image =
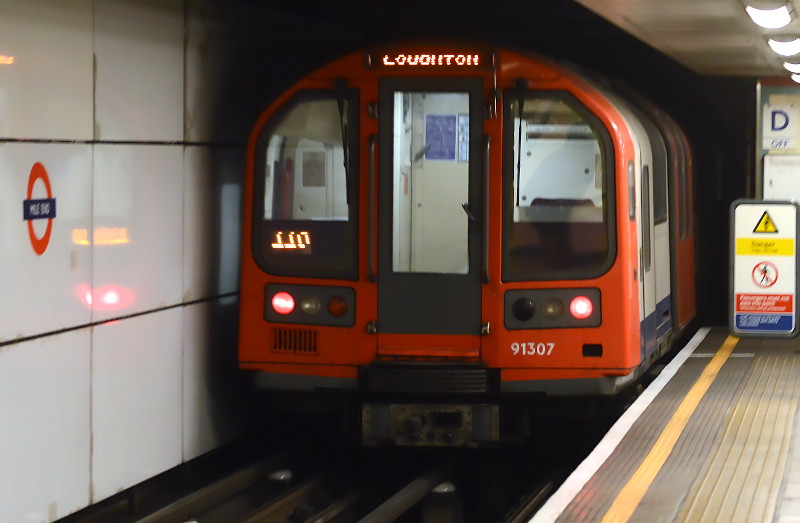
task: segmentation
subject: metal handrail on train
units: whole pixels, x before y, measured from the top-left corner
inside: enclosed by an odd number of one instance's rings
[[[483,256],[482,277],[485,284],[490,283],[489,272],[489,214],[490,207],[489,186],[490,156],[491,136],[484,136],[484,143],[483,190],[484,203],[483,208]]]
[[[375,152],[377,140],[377,136],[373,134],[369,139],[369,166],[368,189],[369,196],[368,201],[368,267],[369,269],[368,278],[370,282],[376,282],[375,261],[375,249],[374,230],[375,226],[374,222],[375,200]]]

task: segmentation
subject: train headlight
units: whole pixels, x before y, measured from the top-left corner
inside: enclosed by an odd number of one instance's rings
[[[550,319],[556,319],[562,315],[563,311],[563,304],[558,298],[552,297],[548,299],[543,308],[543,312],[546,317]]]
[[[577,296],[570,302],[570,312],[575,318],[580,320],[588,318],[593,313],[593,303],[587,296]]]
[[[535,306],[532,300],[525,298],[520,298],[513,303],[512,308],[512,312],[519,321],[527,321],[531,319],[535,312]]]
[[[318,298],[314,296],[305,296],[300,302],[300,308],[302,312],[310,316],[316,315],[319,311],[321,307],[320,302]]]
[[[271,301],[273,309],[280,314],[286,315],[291,313],[295,307],[295,301],[291,294],[287,292],[278,292],[273,296]]]
[[[327,306],[328,312],[335,317],[340,317],[347,313],[348,308],[348,304],[346,299],[340,296],[334,296],[329,299]]]

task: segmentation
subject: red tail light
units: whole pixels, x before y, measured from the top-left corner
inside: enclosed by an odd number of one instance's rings
[[[593,303],[587,296],[577,296],[571,301],[569,309],[571,314],[577,319],[585,319],[592,315],[593,309]]]
[[[339,296],[333,296],[328,302],[328,310],[330,314],[336,317],[340,317],[344,315],[348,309],[348,303],[343,297]]]
[[[278,292],[273,296],[272,301],[272,307],[277,313],[286,315],[290,313],[294,310],[295,306],[295,302],[293,297],[289,293],[285,292]]]

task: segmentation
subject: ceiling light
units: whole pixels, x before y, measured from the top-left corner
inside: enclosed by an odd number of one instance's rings
[[[796,74],[800,73],[800,64],[787,62],[783,62],[783,67],[789,71]]]
[[[773,9],[761,9],[748,5],[746,11],[754,23],[764,28],[771,29],[776,29],[784,27],[792,21],[792,16],[793,12],[786,5]]]
[[[768,43],[773,51],[782,56],[792,56],[800,53],[800,38],[795,38],[788,41],[784,41],[773,38],[769,38]]]

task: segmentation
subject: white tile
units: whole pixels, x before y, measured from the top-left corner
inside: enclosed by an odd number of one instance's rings
[[[167,310],[103,324],[94,328],[92,348],[92,502],[96,502],[179,464],[181,460],[181,312],[179,307]]]
[[[92,98],[93,94],[92,0],[40,0],[34,1],[0,0],[0,55],[7,57],[3,62],[9,62],[13,56],[13,63],[0,64],[0,137],[7,138],[69,139],[91,139],[93,132]]]
[[[168,306],[180,303],[182,283],[183,169],[183,148],[178,146],[95,145],[94,182],[94,234],[96,239],[93,251],[94,281],[93,319],[97,321]]]
[[[91,227],[92,146],[76,144],[31,144],[15,143],[0,143],[0,275],[0,342],[8,341],[89,323],[90,312],[83,300],[83,291],[91,282],[91,248],[82,242]],[[55,200],[55,218],[23,221],[23,202],[28,199],[28,183],[35,163],[41,163],[50,183],[50,194]],[[40,178],[34,182],[31,194],[32,199],[48,198],[45,182]],[[33,248],[41,239],[44,249],[39,256]],[[44,243],[49,223],[50,238]],[[29,222],[34,230],[31,236]]]
[[[90,500],[90,365],[90,332],[88,328],[26,342],[0,347],[0,472],[0,522],[53,521],[89,505]]]
[[[97,65],[96,82],[96,140],[112,140],[183,141],[183,57],[184,25],[182,0],[104,0],[95,4],[95,49]]]
[[[252,48],[253,41],[251,34],[262,29],[256,27],[257,10],[254,5],[241,2],[219,2],[215,0],[187,0],[186,77],[186,140],[192,142],[245,142],[258,113],[263,107],[258,106],[258,97],[251,95],[259,89],[247,80],[253,75],[252,57],[260,52]]]
[[[238,368],[236,344],[238,300],[232,297],[192,305],[183,309],[183,410],[183,460],[187,461],[233,440],[242,434],[245,419],[246,391],[246,374]]]
[[[183,292],[184,302],[234,292],[238,290],[241,240],[241,203],[245,153],[244,148],[192,146],[185,149],[184,166],[184,257],[183,261],[184,287]]]
[[[779,507],[777,516],[774,520],[782,523],[795,522],[800,522],[800,501],[796,500],[783,500]]]
[[[796,498],[800,499],[800,485],[790,480],[785,483],[784,492],[784,497],[789,498]],[[794,467],[790,465],[790,475],[792,475],[795,471]]]

